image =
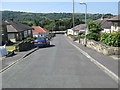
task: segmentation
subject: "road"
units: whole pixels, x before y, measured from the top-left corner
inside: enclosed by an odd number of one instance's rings
[[[52,46],[47,48],[41,48],[27,57],[23,60],[22,60],[18,63],[9,69],[5,71],[2,75],[3,83],[2,81],[3,87],[4,88],[117,88],[118,86],[118,84],[110,77],[104,72],[96,65],[92,62],[78,50],[72,45],[69,43],[67,38],[63,35],[56,35],[56,36],[51,42]]]

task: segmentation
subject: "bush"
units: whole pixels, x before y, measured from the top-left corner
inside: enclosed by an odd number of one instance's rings
[[[71,34],[67,35],[71,37],[71,38],[75,38],[76,36]]]
[[[119,47],[120,47],[120,33],[105,33],[101,34],[101,35],[99,40],[104,43],[110,46]]]
[[[78,35],[83,35],[85,33],[81,31],[81,32],[78,33]]]
[[[89,39],[94,39],[92,40],[98,41],[99,39],[100,34],[99,34],[102,29],[101,27],[101,23],[96,24],[96,23],[92,21],[88,23],[88,31],[91,33],[87,34],[86,38],[87,37]]]
[[[84,38],[86,36],[84,35],[79,35],[76,37],[80,38]]]
[[[89,32],[94,33],[98,33],[102,30],[101,25],[101,23],[96,24],[96,23],[92,21],[88,23],[88,28]]]
[[[86,35],[87,38],[91,40],[91,39],[97,41],[98,41],[99,35],[98,33],[90,33]]]
[[[34,41],[36,39],[34,38],[29,37],[23,40],[24,41]]]
[[[49,34],[45,37],[49,39],[49,40],[53,37],[55,37],[55,34],[51,33]]]

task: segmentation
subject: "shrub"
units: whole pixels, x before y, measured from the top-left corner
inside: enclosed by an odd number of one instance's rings
[[[97,33],[90,33],[86,35],[87,38],[91,40],[91,39],[97,41],[98,41],[99,34]]]
[[[51,33],[49,34],[45,37],[49,39],[49,40],[53,37],[55,37],[55,34]]]
[[[75,38],[76,36],[71,34],[67,35],[71,37],[71,38]]]
[[[84,35],[79,35],[76,37],[80,38],[84,38],[86,36]]]
[[[104,43],[110,46],[119,47],[120,47],[120,33],[105,33],[101,34],[101,35],[99,40]]]
[[[100,34],[99,36],[99,34],[102,29],[101,28],[101,23],[96,24],[96,23],[92,21],[88,23],[88,31],[91,33],[87,34],[86,38],[87,37],[89,39],[94,39],[92,40],[98,41],[99,39]]]
[[[101,23],[96,24],[96,23],[92,21],[88,23],[88,28],[89,32],[94,33],[98,33],[102,30],[101,25]]]
[[[24,41],[34,41],[36,39],[34,38],[29,37],[23,40]]]
[[[81,32],[78,33],[78,35],[81,35],[85,33],[81,31]]]

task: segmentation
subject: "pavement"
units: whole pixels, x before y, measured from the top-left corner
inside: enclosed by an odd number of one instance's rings
[[[111,71],[116,74],[118,74],[118,61],[113,59],[113,58],[106,56],[91,49],[83,46],[75,42],[74,42],[67,37],[63,35],[56,35],[56,36],[51,43],[52,45],[51,47],[38,49],[38,50],[26,57],[22,59],[22,61],[16,64],[7,70],[2,73],[3,84],[3,88],[118,88],[118,83],[105,72],[105,71],[90,60],[90,56],[102,64]],[[83,51],[84,51],[90,55],[89,58],[81,52]],[[79,48],[82,50],[82,51],[79,50]]]
[[[103,55],[102,53],[100,53],[95,50],[93,50],[93,49],[86,47],[77,42],[74,42],[72,39],[68,39],[71,40],[72,43],[73,43],[81,49],[83,50],[92,57],[103,65],[112,71],[112,72],[114,72],[116,75],[118,75],[118,62],[119,62],[119,59],[116,57],[117,59],[114,58],[110,56]],[[115,56],[114,56],[115,57]]]
[[[111,55],[107,56],[110,57],[114,59],[115,60],[120,60],[120,55]],[[79,44],[79,40],[75,41],[75,42]],[[70,38],[70,37],[69,36],[69,38]],[[72,39],[71,38],[71,40],[72,40]],[[100,52],[99,51],[99,53],[100,53]]]
[[[15,55],[7,57],[3,57],[2,60],[2,66],[1,70],[7,67],[7,66],[11,66],[14,62],[19,61],[19,60],[24,58],[30,54],[37,50],[37,48],[33,48],[33,49],[26,51],[19,52],[15,52]]]

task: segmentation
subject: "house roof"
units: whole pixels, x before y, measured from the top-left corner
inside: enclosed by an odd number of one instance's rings
[[[0,25],[10,25],[8,23],[4,21],[0,21]]]
[[[101,23],[101,28],[104,29],[111,29],[111,27],[112,23],[107,21],[108,20],[110,19],[107,18],[103,18],[105,19],[100,19],[93,21],[98,24],[99,23]]]
[[[115,21],[120,22],[120,14],[108,20],[109,21],[113,21],[114,22]]]
[[[17,22],[10,20],[8,20],[6,21],[5,22],[11,25],[7,25],[7,31],[10,32],[19,32],[27,30],[33,30],[33,28],[27,25]]]
[[[85,24],[81,24],[79,25],[78,25],[72,28],[72,30],[77,31],[81,30],[85,30],[86,26]]]
[[[43,28],[39,26],[33,26],[31,27],[35,29],[31,31],[33,32],[31,33],[48,33],[49,31],[48,30]]]

